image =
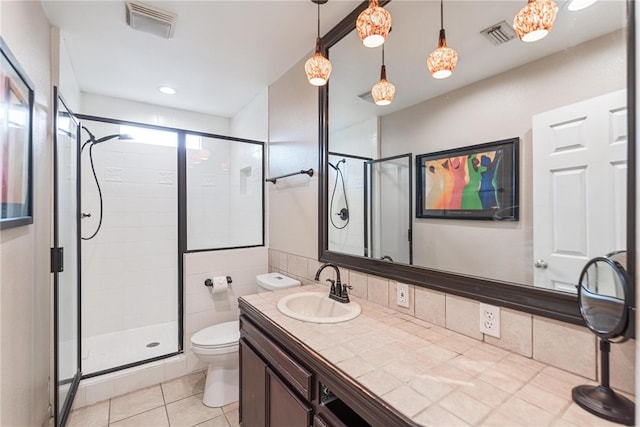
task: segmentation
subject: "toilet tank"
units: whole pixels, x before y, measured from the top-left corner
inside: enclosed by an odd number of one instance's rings
[[[269,273],[261,274],[256,276],[256,281],[259,288],[259,292],[271,291],[283,289],[300,286],[301,285],[300,281],[289,277],[279,273]]]

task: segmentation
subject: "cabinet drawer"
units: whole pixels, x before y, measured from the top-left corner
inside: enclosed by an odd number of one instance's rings
[[[253,346],[269,363],[274,371],[286,380],[292,388],[308,401],[312,400],[312,373],[305,368],[292,358],[248,320],[243,316],[240,317],[240,329],[242,337]]]

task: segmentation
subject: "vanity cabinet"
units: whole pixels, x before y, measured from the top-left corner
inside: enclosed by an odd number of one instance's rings
[[[382,426],[387,427],[416,425],[335,367],[307,348],[293,336],[240,297],[240,426],[247,427],[357,427]]]

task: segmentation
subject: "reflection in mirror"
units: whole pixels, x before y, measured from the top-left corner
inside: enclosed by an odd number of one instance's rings
[[[578,291],[580,310],[587,327],[600,338],[601,365],[600,385],[581,385],[572,389],[572,398],[582,408],[607,420],[627,425],[633,425],[635,418],[635,406],[633,402],[611,389],[609,382],[609,355],[611,343],[620,343],[634,336],[634,302],[631,282],[626,271],[626,251],[619,251],[606,256],[591,259],[582,270]]]
[[[431,78],[424,62],[438,29],[439,3],[394,1],[386,5],[394,17],[393,28],[385,44],[385,61],[388,79],[396,85],[396,95],[392,105],[381,107],[371,102],[370,88],[379,78],[380,50],[363,48],[354,30],[328,49],[334,68],[328,90],[328,151],[338,153],[343,157],[330,158],[330,163],[349,156],[379,159],[409,153],[420,155],[515,137],[520,139],[519,221],[508,222],[412,217],[414,265],[434,270],[573,293],[583,265],[596,255],[626,249],[626,153],[627,147],[626,66],[626,1],[600,1],[587,8],[573,13],[562,0],[553,30],[546,38],[532,44],[513,38],[501,44],[481,32],[496,25],[509,34],[511,21],[522,5],[518,2],[490,1],[458,1],[447,4],[447,42],[460,54],[454,75],[441,81]],[[369,182],[355,177],[345,180],[345,192],[349,197],[349,224],[338,232],[328,225],[328,251],[363,256],[365,240],[346,238],[363,229],[365,211],[355,211]],[[586,182],[615,190],[592,192]],[[329,169],[328,202],[333,188],[333,169]],[[416,196],[412,192],[401,195],[411,200]],[[370,257],[387,253],[384,247]],[[411,261],[392,258],[405,265]]]
[[[627,327],[627,319],[628,281],[625,270],[626,262],[626,252],[622,251],[603,257],[597,257],[590,261],[584,268],[580,278],[579,301],[582,315],[587,325],[592,331],[600,336],[608,338],[617,338]]]

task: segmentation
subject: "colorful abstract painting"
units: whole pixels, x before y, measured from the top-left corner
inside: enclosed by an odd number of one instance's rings
[[[518,220],[518,138],[510,139],[416,156],[417,199],[417,218],[429,218],[427,217],[496,220]]]

